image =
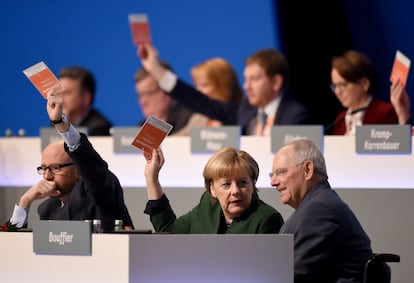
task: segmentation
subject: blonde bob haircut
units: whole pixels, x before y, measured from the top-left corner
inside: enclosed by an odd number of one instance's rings
[[[257,163],[253,157],[246,152],[241,150],[237,150],[233,148],[229,147],[224,147],[216,152],[207,162],[204,168],[203,173],[204,180],[205,184],[205,189],[211,194],[210,187],[213,181],[223,177],[232,177],[249,176],[253,184],[254,191],[259,191],[256,187],[256,182],[258,178],[259,174],[259,167]]]

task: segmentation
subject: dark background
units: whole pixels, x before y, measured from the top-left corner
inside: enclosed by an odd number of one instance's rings
[[[23,74],[22,70],[43,60],[55,74],[63,66],[79,64],[89,68],[95,75],[98,84],[95,105],[117,126],[134,126],[142,117],[135,95],[132,77],[136,69],[140,67],[131,38],[127,17],[129,13],[148,13],[154,45],[158,48],[161,58],[169,61],[180,76],[190,82],[189,70],[194,65],[211,57],[220,56],[228,60],[235,66],[241,84],[245,58],[258,49],[271,47],[278,48],[286,54],[291,64],[293,94],[310,108],[321,124],[329,124],[341,108],[330,88],[330,58],[350,48],[364,52],[375,62],[381,79],[380,97],[389,101],[389,75],[397,48],[410,58],[414,58],[414,43],[410,28],[414,23],[409,14],[413,11],[414,4],[408,1],[341,0],[322,3],[315,1],[267,0],[223,1],[219,0],[199,1],[178,0],[174,1],[162,0],[84,1],[20,0],[22,1],[0,1],[0,32],[2,40],[0,46],[0,81],[2,100],[0,115],[0,136],[4,136],[6,129],[11,129],[15,134],[23,128],[28,136],[38,136],[40,127],[48,126],[44,100]],[[413,101],[414,86],[410,72],[407,87]]]
[[[289,59],[292,68],[292,88],[295,96],[308,106],[316,116],[319,122],[328,125],[335,119],[335,115],[342,109],[334,94],[329,90],[330,78],[330,61],[333,56],[341,53],[348,49],[355,49],[363,52],[370,57],[376,66],[380,81],[379,97],[389,102],[389,78],[396,50],[399,50],[412,59],[414,55],[414,40],[411,27],[414,21],[411,15],[414,7],[414,3],[400,0],[395,1],[373,0],[360,1],[354,0],[332,1],[321,3],[317,1],[301,1],[275,0],[279,12],[277,19],[281,35],[280,40],[282,49]],[[407,89],[412,101],[414,96],[413,72],[410,72],[407,84]],[[410,109],[414,109],[413,102]]]

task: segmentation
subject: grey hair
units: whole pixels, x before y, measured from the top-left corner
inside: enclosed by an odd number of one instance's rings
[[[293,157],[298,165],[299,164],[304,162],[309,159],[314,165],[314,172],[326,180],[328,179],[326,167],[325,159],[322,153],[319,149],[313,142],[308,139],[300,138],[302,139],[292,139],[286,142],[283,146],[287,146],[289,145],[293,146]]]

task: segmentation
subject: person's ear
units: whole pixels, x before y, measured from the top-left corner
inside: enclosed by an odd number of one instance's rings
[[[215,188],[214,187],[213,182],[211,182],[209,186],[211,187],[209,187],[210,189],[210,194],[213,195],[211,196],[215,198],[217,197]]]
[[[272,81],[273,86],[273,90],[279,92],[282,88],[284,81],[284,79],[282,75],[281,74],[277,74],[273,76]]]
[[[313,176],[314,170],[314,166],[313,162],[309,161],[305,161],[304,164],[304,171],[305,179],[309,179]]]
[[[370,86],[371,83],[369,79],[365,77],[363,77],[360,81],[361,84],[365,93],[368,93]]]
[[[84,106],[85,105],[91,106],[92,102],[92,95],[89,91],[85,91],[83,95]]]

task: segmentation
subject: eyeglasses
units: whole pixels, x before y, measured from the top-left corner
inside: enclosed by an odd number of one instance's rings
[[[336,88],[339,91],[343,91],[346,87],[348,84],[348,82],[341,82],[343,83],[332,84],[331,83],[330,88],[332,92],[335,92]]]
[[[48,166],[41,166],[37,167],[37,171],[39,175],[44,175],[46,172],[48,168],[50,172],[50,173],[54,174],[58,173],[61,169],[61,168],[69,166],[74,165],[74,163],[66,163],[64,164],[52,164]]]
[[[163,90],[161,88],[157,86],[155,89],[149,91],[143,92],[138,93],[137,98],[140,99],[144,98],[145,97],[151,97],[157,94],[161,91]]]
[[[269,175],[270,178],[273,178],[273,176],[282,177],[280,176],[285,176],[289,170],[290,169],[304,164],[303,162],[301,163],[299,163],[289,167],[284,168],[280,168],[273,172],[270,172]]]

